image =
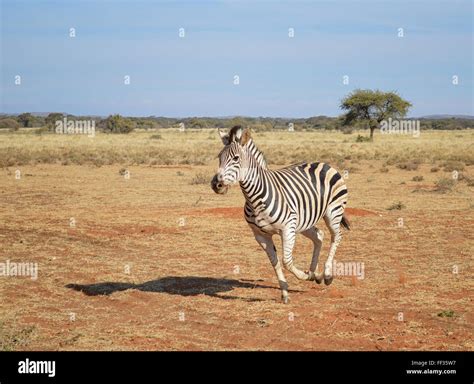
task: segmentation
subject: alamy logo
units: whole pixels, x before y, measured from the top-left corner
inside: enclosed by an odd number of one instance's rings
[[[380,130],[382,134],[410,134],[414,137],[420,137],[420,120],[411,120],[407,119],[403,120],[388,118],[388,120],[382,120],[380,124]]]
[[[38,264],[29,262],[11,262],[10,260],[6,260],[6,262],[0,262],[0,276],[7,276],[5,277],[13,276],[30,276],[32,280],[36,280],[38,276]]]
[[[57,120],[55,123],[55,132],[58,134],[71,134],[86,135],[89,137],[95,137],[95,120],[69,120],[65,116],[63,120]]]
[[[19,361],[18,366],[18,374],[46,374],[50,377],[55,377],[55,361],[37,361],[31,360],[31,362],[28,358],[24,361]]]
[[[363,280],[365,277],[365,266],[364,262],[337,262],[334,258],[332,265],[328,266],[328,272],[332,272],[333,276],[355,276],[359,280]]]

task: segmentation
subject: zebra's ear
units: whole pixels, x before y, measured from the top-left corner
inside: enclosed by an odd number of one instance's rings
[[[228,134],[222,131],[218,128],[218,132],[221,139],[224,145],[228,145],[230,143],[230,139]]]
[[[246,145],[249,140],[251,139],[251,135],[250,130],[251,129],[247,128],[243,131],[241,138],[240,139],[240,143],[242,146]]]
[[[243,134],[243,128],[241,126],[237,126],[232,129],[236,131],[234,133],[235,141],[241,143],[241,139]]]

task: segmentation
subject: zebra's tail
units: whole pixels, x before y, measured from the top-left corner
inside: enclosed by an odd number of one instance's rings
[[[350,230],[350,223],[346,215],[344,213],[342,216],[341,222],[342,226],[348,230]]]

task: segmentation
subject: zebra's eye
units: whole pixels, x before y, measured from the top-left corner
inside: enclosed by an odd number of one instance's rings
[[[237,154],[235,157],[234,155],[233,161],[238,161],[239,160],[239,156]]]

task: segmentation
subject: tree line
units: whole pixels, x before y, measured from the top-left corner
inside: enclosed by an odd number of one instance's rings
[[[93,120],[98,131],[113,133],[129,133],[136,129],[146,130],[162,128],[200,129],[211,128],[230,128],[236,125],[248,126],[257,131],[286,130],[341,130],[346,133],[350,133],[355,129],[369,129],[371,139],[376,128],[380,126],[381,122],[389,118],[398,119],[405,117],[412,104],[400,97],[396,92],[384,92],[377,90],[366,90],[358,89],[347,95],[341,102],[340,107],[345,113],[338,117],[318,116],[292,119],[288,118],[256,117],[190,117],[181,119],[155,116],[139,117],[125,117],[117,114],[106,117],[88,116],[77,116],[60,113],[51,113],[46,116],[40,116],[29,113],[24,113],[17,115],[4,115],[0,117],[0,128],[6,128],[16,130],[22,127],[36,127],[45,132],[49,131],[54,132],[56,122],[65,118],[69,121],[80,120]],[[450,118],[420,118],[421,129],[449,130],[473,128],[474,119],[454,117]]]

